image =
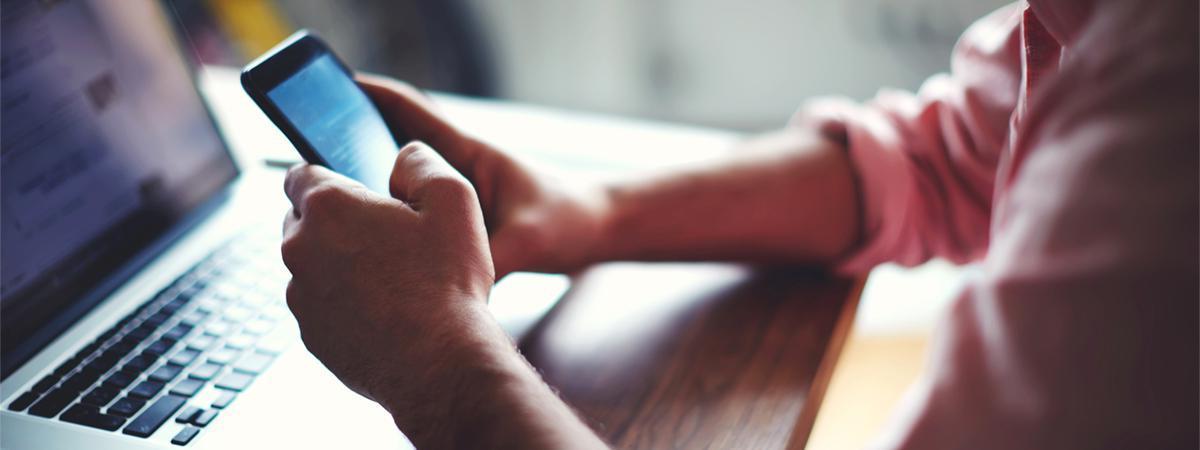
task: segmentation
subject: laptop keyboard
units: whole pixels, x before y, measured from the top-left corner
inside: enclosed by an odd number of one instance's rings
[[[10,410],[147,439],[170,419],[183,426],[171,442],[185,446],[223,411],[269,367],[276,356],[295,340],[294,326],[282,299],[289,276],[279,261],[276,241],[253,233],[224,245],[76,352],[7,406]]]

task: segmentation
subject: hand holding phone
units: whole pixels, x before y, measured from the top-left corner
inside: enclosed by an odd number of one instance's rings
[[[241,81],[246,92],[295,146],[305,160],[310,163],[324,166],[362,183],[370,189],[385,195],[389,194],[389,179],[399,144],[408,142],[406,136],[395,136],[371,100],[354,81],[352,71],[318,38],[305,30],[301,30],[248,65],[242,72]]]

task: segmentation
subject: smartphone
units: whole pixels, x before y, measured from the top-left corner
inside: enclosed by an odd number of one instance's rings
[[[322,40],[305,30],[301,30],[246,66],[241,75],[241,82],[246,92],[293,144],[307,162],[320,165],[359,181],[373,191],[389,194],[389,179],[398,149],[398,143],[407,142],[406,137],[397,135],[389,127],[371,100],[353,79],[353,72]]]

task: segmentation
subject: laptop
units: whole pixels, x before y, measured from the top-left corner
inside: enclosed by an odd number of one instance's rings
[[[170,13],[156,0],[90,1],[6,1],[3,9],[0,132],[0,347],[0,447],[7,449],[256,448],[410,448],[384,409],[348,390],[305,350],[283,296],[289,275],[279,259],[279,228],[288,205],[281,192],[282,170],[239,166],[197,89],[190,65],[172,31]]]

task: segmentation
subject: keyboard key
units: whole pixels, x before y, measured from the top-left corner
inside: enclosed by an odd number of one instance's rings
[[[183,368],[179,366],[170,364],[165,364],[160,366],[148,375],[149,380],[164,382],[170,381],[176,377],[182,372]]]
[[[85,372],[95,376],[98,379],[113,368],[120,361],[121,357],[103,354],[102,355],[94,359],[80,371]]]
[[[143,355],[161,356],[166,353],[176,344],[177,340],[167,337],[163,337],[153,343],[143,351]]]
[[[197,275],[190,286],[189,286],[182,292],[180,294],[176,301],[181,301],[184,303],[189,302],[207,288],[209,284],[209,280],[199,271],[194,273]]]
[[[248,374],[237,372],[231,372],[222,377],[215,386],[218,388],[242,392],[253,380],[253,376]]]
[[[121,338],[115,345],[123,347],[135,347],[141,343],[141,341],[135,337],[126,335]]]
[[[146,401],[142,399],[127,397],[123,397],[107,409],[107,413],[119,415],[125,417],[129,417],[135,414],[145,406]]]
[[[129,332],[127,335],[135,338],[139,340],[144,340],[150,336],[154,332],[158,325],[149,322],[145,322],[140,325]]]
[[[125,354],[121,352],[126,349],[124,346],[119,346],[116,344],[120,341],[115,341],[109,342],[100,350],[100,357],[107,358],[115,358],[119,360]]]
[[[168,363],[180,366],[186,366],[192,363],[201,353],[199,350],[184,348],[175,353],[168,361]]]
[[[62,383],[61,388],[79,392],[89,387],[98,380],[99,376],[95,371],[82,371],[76,373],[67,379]]]
[[[120,358],[107,357],[102,355],[93,359],[79,371],[82,373],[94,374],[98,377],[109,371],[119,360]]]
[[[273,359],[273,357],[269,355],[261,353],[248,353],[233,366],[233,370],[254,374],[260,374],[269,366]]]
[[[19,397],[9,404],[8,409],[12,411],[21,411],[27,408],[38,398],[38,394],[32,391],[28,391],[19,396]]]
[[[53,375],[47,375],[40,380],[33,386],[31,390],[38,394],[44,393],[56,384],[57,384],[60,378]]]
[[[85,366],[85,368],[72,377],[75,380],[69,379],[63,382],[63,386],[69,386],[78,390],[84,390],[96,383],[104,373],[108,371],[107,369],[102,370]]]
[[[126,337],[111,346],[110,350],[118,353],[123,356],[129,353],[138,346],[139,342],[131,337]]]
[[[203,410],[192,419],[192,423],[198,426],[203,427],[207,426],[218,415],[219,411],[215,409],[211,409],[207,410]]]
[[[196,310],[190,312],[181,318],[180,323],[188,325],[194,327],[200,324],[207,318],[210,313],[206,311]]]
[[[80,392],[90,386],[94,381],[88,379],[88,375],[78,373],[68,378],[61,384],[59,388],[76,392]]]
[[[241,350],[245,349],[252,345],[257,340],[257,336],[256,336],[242,332],[232,337],[227,340],[226,345],[228,347]]]
[[[170,311],[159,311],[147,318],[144,322],[151,324],[156,327],[160,326],[168,320],[169,320],[172,315]]]
[[[87,345],[78,351],[75,356],[79,358],[81,361],[84,360],[98,349],[100,344],[96,342],[92,342]]]
[[[168,304],[179,304],[189,302],[204,286],[195,286],[200,277],[200,272],[197,267],[193,267],[184,280],[182,280],[178,286],[180,288],[175,296],[171,298]]]
[[[120,391],[115,389],[101,386],[93,389],[81,400],[82,403],[99,408],[105,406],[119,395]]]
[[[152,397],[164,388],[164,383],[153,381],[143,381],[132,389],[129,393],[129,395],[148,399]]]
[[[172,415],[186,402],[186,398],[172,395],[165,395],[157,400],[123,430],[124,434],[140,437],[147,437],[152,434]]]
[[[188,377],[206,381],[210,380],[218,374],[222,368],[222,366],[214,363],[207,362],[192,370]]]
[[[202,409],[194,406],[186,406],[175,418],[175,422],[180,423],[190,423],[197,415],[201,413]]]
[[[204,381],[190,378],[185,378],[176,383],[169,393],[189,397],[196,395],[195,394],[205,385]]]
[[[263,335],[270,331],[275,325],[272,321],[260,318],[261,319],[256,319],[249,322],[245,325],[245,332],[255,335]]]
[[[195,312],[205,314],[206,319],[221,309],[221,304],[217,301],[209,297],[205,297],[197,301],[197,306]],[[208,326],[213,322],[210,322],[204,325],[205,333],[209,333]]]
[[[133,373],[140,373],[144,371],[154,364],[158,359],[158,355],[152,355],[142,354],[130,359],[121,369],[123,371]]]
[[[83,358],[77,356],[69,359],[60,364],[53,372],[52,374],[59,377],[65,376],[77,367],[81,363]]]
[[[217,342],[217,338],[218,337],[206,334],[199,334],[188,341],[188,348],[204,351],[212,347]]]
[[[210,295],[205,295],[196,301],[197,305],[196,312],[202,313],[209,316],[222,309],[222,302]],[[205,329],[208,329],[207,324]]]
[[[175,326],[166,332],[163,336],[171,338],[177,340],[181,339],[189,333],[193,328],[193,326],[185,323],[180,323]]]
[[[78,395],[78,391],[62,388],[58,388],[50,391],[30,407],[29,413],[41,417],[53,417],[57,415],[73,401]]]
[[[129,346],[121,344],[114,344],[106,349],[102,354],[101,358],[106,361],[111,360],[111,363],[108,363],[108,367],[112,367],[114,365],[127,355],[136,346]]]
[[[224,365],[232,362],[237,358],[240,353],[238,350],[227,347],[224,347],[209,354],[208,359],[212,363]]]
[[[222,390],[218,396],[213,402],[211,406],[218,409],[223,409],[227,407],[236,397],[236,393],[232,391],[228,391]]]
[[[242,290],[233,284],[229,283],[225,283],[218,287],[214,297],[223,302],[228,302],[234,300],[241,295]]]
[[[164,297],[169,289],[171,289],[171,286],[168,286],[159,291],[151,300],[144,302],[133,312],[129,315],[136,317],[148,311],[155,302],[159,299]]]
[[[177,445],[187,445],[199,432],[201,428],[191,426],[187,426],[172,438],[171,443]]]
[[[180,296],[163,305],[162,309],[169,312],[173,314],[181,309],[191,300],[191,295],[188,291],[180,294]]]
[[[221,336],[229,334],[233,326],[231,323],[221,320],[216,320],[208,323],[205,328],[207,333],[217,336]]]
[[[109,376],[103,383],[105,386],[109,386],[118,389],[123,389],[129,386],[137,378],[137,374],[124,371],[118,371]]]
[[[100,413],[97,408],[77,404],[69,409],[61,416],[61,420],[68,422],[101,429],[108,431],[114,431],[120,428],[125,422],[126,418],[114,415]]]

